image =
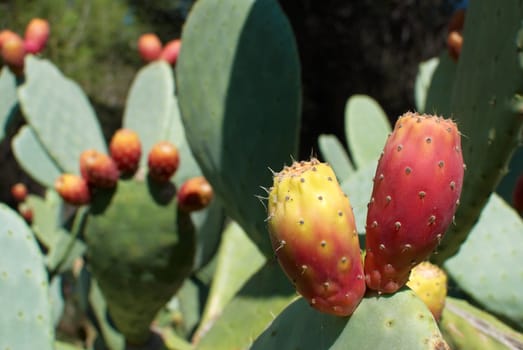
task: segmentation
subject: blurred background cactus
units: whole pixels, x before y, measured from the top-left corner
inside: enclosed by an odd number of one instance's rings
[[[521,60],[523,5],[514,0],[496,4],[486,0],[472,2],[430,1],[416,7],[401,2],[346,6],[365,13],[375,29],[367,34],[362,25],[356,39],[341,19],[351,14],[341,11],[337,19],[345,29],[328,40],[308,41],[323,30],[311,31],[310,23],[325,23],[334,9],[274,0],[220,0],[136,2],[96,2],[8,2],[0,4],[0,15],[1,28],[22,34],[31,17],[47,18],[51,30],[45,49],[25,56],[23,70],[12,69],[5,58],[0,75],[0,116],[2,145],[14,159],[2,161],[19,176],[2,183],[1,240],[0,296],[9,301],[0,319],[0,347],[12,349],[291,349],[523,349],[522,247],[523,220],[512,206],[517,180],[523,168],[521,155],[523,74]],[[463,155],[467,168],[461,202],[454,223],[431,258],[439,279],[426,281],[413,274],[410,285],[386,297],[367,293],[351,317],[338,317],[317,312],[299,297],[275,260],[267,231],[263,188],[272,185],[271,171],[313,154],[330,164],[353,207],[361,244],[364,240],[366,211],[378,158],[395,117],[409,109],[453,118],[462,133]],[[108,188],[99,188],[85,179],[90,201],[85,205],[71,205],[54,186],[63,173],[81,177],[80,156],[87,149],[111,156],[110,140],[119,127],[137,132],[141,149],[136,172],[122,175]],[[163,181],[148,175],[152,166],[147,155],[161,141],[174,145],[177,158],[174,174]],[[447,49],[447,25],[457,9],[465,10],[459,55]],[[336,48],[359,44],[364,51],[352,56],[358,67],[318,64],[318,55],[345,56]],[[198,203],[185,206],[177,194],[194,178],[206,180]],[[140,48],[139,36],[154,32],[164,53],[146,59]],[[438,296],[438,313],[422,302]],[[400,34],[391,28],[403,20]],[[328,88],[322,85],[338,72]]]

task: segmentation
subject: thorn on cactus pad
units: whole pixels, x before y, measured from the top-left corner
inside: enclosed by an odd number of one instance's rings
[[[426,143],[429,144],[432,142],[432,138],[431,137],[427,137],[425,140]]]
[[[403,148],[403,147],[401,144],[397,146],[397,151],[400,152]]]
[[[421,199],[425,198],[426,194],[426,192],[424,191],[419,191],[418,195],[420,199]]]
[[[406,175],[409,175],[412,171],[413,170],[409,167],[406,167],[405,170]]]
[[[438,167],[441,168],[445,167],[444,166],[444,161],[441,161],[441,159],[438,163]]]
[[[431,215],[429,218],[428,223],[428,225],[431,225],[435,224],[436,219],[435,215]]]
[[[402,226],[400,222],[398,221],[397,220],[394,224],[396,232],[397,230],[398,232],[401,227]]]

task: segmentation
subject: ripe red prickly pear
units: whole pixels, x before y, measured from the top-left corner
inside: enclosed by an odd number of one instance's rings
[[[145,62],[151,62],[155,60],[159,59],[160,55],[162,51],[162,44],[160,40],[156,34],[152,33],[147,33],[140,36],[138,40],[138,50],[141,57]]]
[[[18,34],[14,33],[12,35],[8,35],[2,42],[2,46],[1,53],[3,59],[6,64],[17,74],[21,73],[24,65],[24,60],[26,52],[24,46],[22,38]]]
[[[178,168],[180,162],[178,149],[171,143],[167,141],[162,141],[155,144],[149,152],[148,157],[148,175],[154,180],[161,183],[166,182],[172,177]]]
[[[179,39],[174,39],[166,44],[162,51],[160,55],[160,59],[162,59],[166,61],[171,65],[175,65],[180,51],[181,45],[181,40]]]
[[[207,180],[202,175],[197,177],[194,177],[187,180],[182,184],[177,193],[178,208],[185,212],[191,212],[203,209],[209,205],[213,197],[213,189]]]
[[[28,190],[25,184],[19,182],[19,183],[14,184],[11,188],[11,194],[15,201],[19,203],[25,201],[26,198],[28,193]]]
[[[0,32],[0,49],[1,51],[4,42],[8,39],[15,36],[17,36],[19,35],[9,29],[5,29],[1,31]]]
[[[419,264],[412,269],[407,286],[414,291],[419,298],[425,303],[433,315],[436,321],[440,320],[443,310],[447,293],[447,275],[441,268],[427,261],[426,261]]]
[[[82,152],[80,156],[80,172],[89,185],[100,188],[111,188],[116,185],[120,175],[116,164],[112,158],[107,155],[95,150],[90,149]]]
[[[85,179],[79,176],[72,174],[66,174],[61,175],[55,182],[55,189],[59,195],[63,198],[64,201],[73,205],[82,205],[90,203],[90,193],[89,188]]]
[[[39,53],[44,49],[48,39],[49,38],[50,28],[48,21],[44,19],[38,18],[33,18],[27,25],[24,37],[24,42],[25,48],[28,53]]]
[[[268,224],[272,246],[283,270],[296,287],[297,291],[317,310],[334,315],[347,316],[353,313],[365,292],[365,285],[358,236],[355,225],[353,212],[348,197],[343,193],[331,167],[314,159],[310,161],[295,162],[290,166],[285,168],[274,176],[273,186],[270,190],[268,202]]]
[[[463,182],[464,168],[462,155],[460,134],[455,123],[450,120],[435,116],[418,114],[409,112],[400,117],[386,143],[376,171],[371,199],[368,208],[366,224],[366,243],[365,270],[367,287],[385,293],[393,293],[407,282],[411,268],[428,257],[437,246],[452,220],[458,204]]]
[[[123,128],[116,131],[110,142],[110,153],[118,168],[123,174],[133,174],[138,168],[141,155],[141,143],[138,134],[132,130]]]

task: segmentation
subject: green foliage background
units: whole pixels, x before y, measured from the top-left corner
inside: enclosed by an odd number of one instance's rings
[[[51,24],[51,33],[47,47],[43,54],[61,69],[65,75],[78,82],[87,93],[94,105],[104,128],[104,133],[107,138],[120,125],[123,105],[133,76],[142,64],[137,52],[136,42],[140,34],[147,32],[156,32],[164,43],[180,36],[182,24],[193,0],[155,0],[151,1],[121,0],[13,0],[0,2],[0,29],[10,28],[22,35],[28,22],[34,17],[46,18]]]

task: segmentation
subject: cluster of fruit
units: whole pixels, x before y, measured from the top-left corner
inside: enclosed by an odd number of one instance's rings
[[[140,55],[144,62],[148,62],[147,63],[158,60],[164,60],[170,64],[175,65],[178,57],[181,46],[181,39],[174,39],[168,42],[164,46],[159,38],[156,34],[152,33],[147,33],[140,36],[138,40],[138,50]]]
[[[295,163],[275,174],[268,200],[268,224],[272,245],[281,266],[298,291],[312,306],[320,311],[341,316],[351,315],[367,290],[380,293],[395,293],[408,282],[411,270],[429,257],[439,243],[448,227],[452,222],[459,202],[465,169],[462,156],[460,134],[454,121],[435,116],[407,113],[399,118],[393,131],[387,140],[377,166],[367,213],[364,258],[360,254],[359,237],[349,199],[343,192],[331,167],[315,159]]]
[[[41,52],[46,47],[50,32],[50,27],[48,21],[40,18],[34,18],[26,25],[25,33],[23,38],[18,34],[8,29],[0,30],[0,50],[3,61],[15,74],[20,75],[23,73],[24,59],[26,54],[36,54]]]
[[[135,131],[123,128],[116,131],[111,139],[109,147],[109,155],[93,149],[89,149],[82,152],[79,159],[81,176],[69,173],[65,173],[59,176],[55,183],[55,189],[67,203],[74,205],[84,205],[91,202],[93,192],[99,189],[111,189],[116,187],[119,179],[132,177],[138,171],[142,152],[141,142],[138,135]],[[149,152],[147,160],[147,176],[157,184],[170,184],[170,180],[178,168],[180,161],[179,152],[175,145],[167,141],[162,141],[155,144]],[[194,177],[183,183],[177,193],[178,204],[181,209],[189,212],[202,209],[209,204],[213,196],[212,186],[202,177]]]

